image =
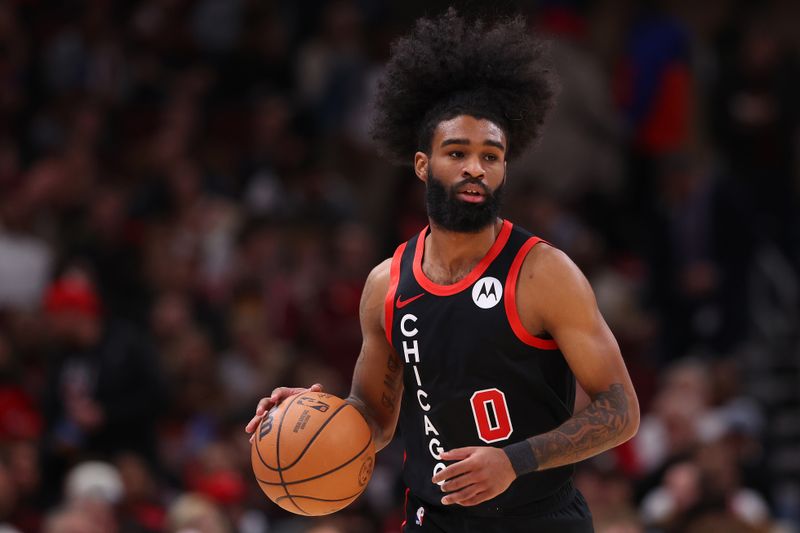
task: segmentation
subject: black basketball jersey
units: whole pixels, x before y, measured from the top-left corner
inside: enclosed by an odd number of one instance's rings
[[[427,229],[398,247],[392,259],[390,285],[385,304],[387,337],[404,364],[404,390],[399,424],[406,455],[403,475],[406,485],[417,498],[434,506],[439,505],[443,494],[430,478],[447,464],[438,457],[440,451],[469,446],[504,446],[556,428],[573,414],[575,379],[555,341],[530,334],[521,323],[516,306],[516,285],[521,266],[529,250],[541,240],[505,220],[497,239],[487,254],[465,278],[453,285],[439,285],[428,279],[422,271],[422,257]],[[520,476],[503,494],[478,506],[462,508],[459,512],[490,516],[523,513],[571,486],[572,465]]]

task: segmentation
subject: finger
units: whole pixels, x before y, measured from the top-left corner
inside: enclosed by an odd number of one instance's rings
[[[260,417],[264,415],[272,406],[274,403],[273,399],[275,394],[274,391],[269,397],[262,398],[257,405],[255,414]]]
[[[244,430],[248,433],[252,433],[254,432],[263,416],[256,415],[249,421]]]
[[[278,405],[288,398],[304,391],[307,389],[300,388],[278,387],[273,390],[269,397],[263,398],[259,403],[256,412],[257,415],[262,416],[266,413],[273,407]]]
[[[455,504],[464,505],[464,502],[468,501],[475,497],[482,489],[478,486],[473,484],[457,492],[451,493],[443,497],[441,501],[442,504],[447,505]]]
[[[463,506],[473,506],[484,502],[490,499],[490,493],[487,491],[479,491],[475,496],[466,499],[458,503]]]
[[[441,489],[444,492],[452,493],[460,490],[476,482],[474,476],[470,474],[464,474],[453,479],[449,479],[439,485]]]
[[[311,388],[295,387],[280,387],[275,389],[270,397],[272,405],[278,405],[287,399],[295,395],[301,394],[309,391]]]
[[[257,405],[256,409],[255,414],[248,423],[245,428],[246,432],[250,433],[254,431],[257,424],[269,410],[271,408],[272,404],[270,397],[266,397],[261,399]]]
[[[245,427],[246,432],[251,433],[256,430],[257,425],[266,413],[274,406],[278,405],[287,398],[293,395],[308,391],[319,392],[323,390],[323,386],[319,383],[316,383],[307,389],[301,388],[278,387],[273,390],[269,397],[262,398],[257,405],[255,415]]]
[[[465,459],[471,455],[476,449],[475,447],[466,447],[445,451],[440,454],[443,460],[461,460]]]
[[[440,471],[431,478],[434,483],[439,483],[467,473],[471,470],[471,463],[466,461],[460,461],[448,466]]]

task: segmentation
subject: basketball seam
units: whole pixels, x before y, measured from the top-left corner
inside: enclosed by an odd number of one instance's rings
[[[277,469],[281,482],[281,486],[292,504],[302,513],[307,515],[309,514],[300,507],[294,500],[288,490],[284,481],[280,461],[280,436],[283,422],[288,411],[291,406],[301,395],[297,394],[284,409],[281,415],[281,418],[278,427],[276,438],[276,456],[278,471]]]
[[[277,483],[265,481],[258,478],[256,478],[258,482],[267,485],[292,485],[314,480],[332,473],[350,464],[359,458],[368,448],[373,441],[371,435],[367,443],[355,456],[336,467],[328,471],[311,477],[289,482],[285,482]]]
[[[266,461],[261,454],[261,452],[259,447],[257,444],[257,440],[255,446],[257,454],[263,465],[270,470],[278,472],[281,469],[273,467],[266,462]],[[260,429],[261,423],[262,425],[264,420],[262,417],[262,419],[257,429],[260,433]]]
[[[339,502],[348,500],[356,498],[362,494],[362,491],[355,494],[347,497],[336,499],[327,499],[310,496],[302,495],[293,495],[290,497],[297,498],[301,498],[315,501],[324,502]],[[278,501],[288,498],[286,496],[282,496],[275,499]]]

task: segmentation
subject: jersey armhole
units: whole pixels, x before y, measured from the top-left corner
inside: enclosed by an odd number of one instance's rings
[[[399,282],[401,260],[406,247],[407,243],[402,243],[396,250],[392,258],[390,269],[390,284],[386,296],[384,304],[385,324],[384,326],[386,337],[390,345],[392,345],[393,315],[394,315],[394,300]]]
[[[527,331],[522,322],[518,311],[516,299],[517,284],[522,265],[529,251],[536,245],[541,242],[549,243],[537,237],[530,237],[523,245],[517,253],[513,261],[508,274],[505,287],[506,295],[504,300],[505,310],[510,325],[517,338],[524,343],[530,346],[545,350],[557,350],[558,346],[555,340],[538,337]]]

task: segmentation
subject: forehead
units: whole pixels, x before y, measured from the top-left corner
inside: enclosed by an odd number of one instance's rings
[[[470,115],[460,115],[451,119],[445,120],[439,123],[434,131],[433,138],[433,145],[436,146],[440,145],[442,141],[449,139],[461,139],[468,140],[472,143],[482,143],[487,140],[497,142],[506,145],[506,136],[502,129],[495,123],[489,120],[474,117]]]

